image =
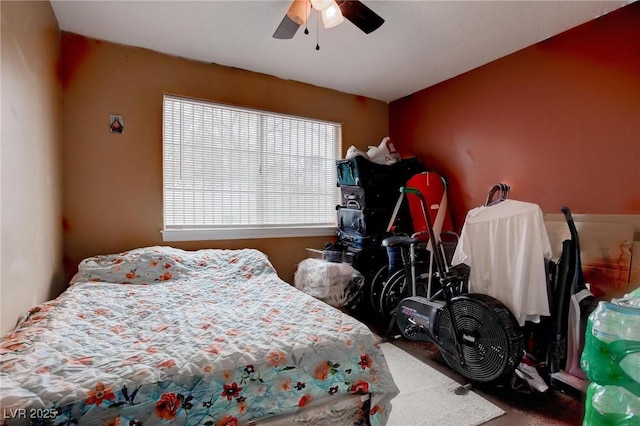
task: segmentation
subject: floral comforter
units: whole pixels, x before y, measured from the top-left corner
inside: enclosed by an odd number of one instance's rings
[[[98,256],[83,260],[69,288],[56,299],[33,308],[26,321],[0,341],[0,401],[4,423],[23,422],[59,424],[175,424],[236,425],[291,412],[347,394],[371,394],[369,417],[372,425],[385,425],[392,399],[398,392],[375,336],[363,324],[290,286],[279,278],[263,253],[252,249],[186,251],[165,247],[150,247],[112,255]]]

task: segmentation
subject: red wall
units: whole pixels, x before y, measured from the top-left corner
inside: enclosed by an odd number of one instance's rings
[[[468,210],[484,203],[490,188],[499,181],[511,184],[510,198],[538,203],[545,213],[559,213],[560,207],[566,205],[575,213],[612,214],[639,214],[640,207],[640,1],[506,57],[391,103],[390,108],[390,136],[402,156],[417,155],[428,168],[442,173],[448,181],[454,222],[460,228]]]

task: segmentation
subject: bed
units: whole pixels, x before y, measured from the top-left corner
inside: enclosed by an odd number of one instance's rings
[[[391,409],[390,401],[398,392],[376,337],[364,324],[300,291],[280,279],[264,254],[254,249],[186,251],[169,247],[148,247],[110,255],[95,256],[82,261],[67,290],[56,299],[33,308],[17,328],[0,340],[0,401],[5,425],[26,423],[110,425],[172,424],[205,425],[364,424],[385,425]]]

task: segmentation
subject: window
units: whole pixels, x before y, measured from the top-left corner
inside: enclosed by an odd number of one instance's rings
[[[339,201],[339,189],[336,184],[335,160],[341,155],[341,124],[242,108],[165,95],[163,113],[163,167],[164,221],[163,240],[168,241],[330,235],[336,232],[336,215],[335,206]]]

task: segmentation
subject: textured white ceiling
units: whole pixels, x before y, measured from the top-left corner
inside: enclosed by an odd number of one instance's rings
[[[460,74],[531,45],[623,6],[630,1],[488,1],[398,1],[362,0],[365,4],[386,20],[376,32],[366,35],[348,21],[332,29],[317,28],[315,12],[310,18],[308,35],[303,34],[302,27],[291,41],[274,39],[272,35],[288,9],[290,1],[65,1],[53,0],[51,4],[62,30],[103,40],[140,47],[192,59],[250,70],[389,102]],[[314,49],[319,38],[320,50]]]

